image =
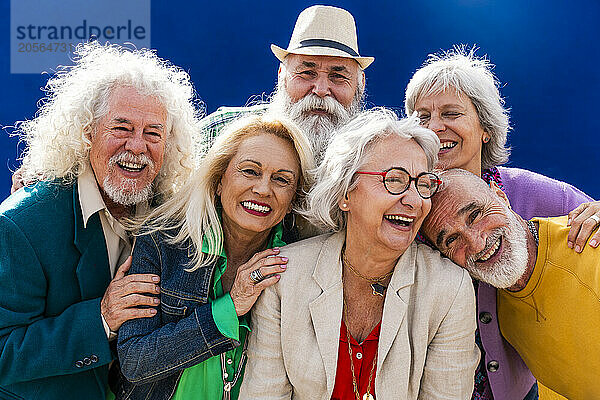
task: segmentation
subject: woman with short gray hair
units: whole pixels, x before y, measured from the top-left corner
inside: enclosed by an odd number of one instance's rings
[[[326,159],[316,171],[316,181],[307,198],[307,207],[304,214],[313,225],[329,230],[339,231],[345,227],[345,215],[337,204],[347,192],[353,189],[356,184],[355,174],[366,161],[364,155],[375,142],[387,136],[394,135],[407,139],[414,139],[424,152],[427,159],[427,171],[431,171],[437,159],[437,154],[439,147],[439,139],[428,130],[421,127],[412,117],[399,121],[396,115],[390,110],[383,108],[377,108],[360,114],[352,120],[336,134],[326,154]]]
[[[417,103],[422,107],[421,99],[433,96],[437,98],[441,93],[450,92],[458,97],[465,96],[472,104],[476,112],[475,116],[486,135],[481,146],[480,152],[481,156],[480,163],[482,168],[489,168],[506,163],[510,154],[510,150],[506,145],[509,128],[509,112],[505,107],[505,103],[499,92],[497,79],[492,72],[493,65],[485,57],[479,58],[475,56],[473,51],[467,52],[458,48],[438,55],[430,55],[423,67],[416,71],[406,88],[405,106],[407,114],[411,115],[417,108]],[[428,123],[429,114],[422,112],[418,113],[424,124]],[[446,153],[442,153],[440,157],[443,164]]]
[[[427,246],[413,241],[431,206],[430,199],[440,183],[436,175],[431,172],[439,147],[439,140],[431,131],[420,126],[417,117],[399,120],[393,112],[383,109],[375,109],[360,114],[333,136],[323,161],[317,169],[317,182],[309,192],[305,216],[312,222],[333,232],[287,246],[281,252],[288,260],[288,267],[278,284],[267,288],[257,302],[252,315],[252,331],[248,351],[248,363],[240,397],[246,399],[310,399],[314,398],[341,399],[469,399],[472,391],[473,375],[479,355],[474,342],[475,314],[473,289],[468,274]]]
[[[572,225],[569,235],[570,245],[580,252],[600,220],[600,202],[583,204],[592,200],[589,196],[572,186],[526,170],[497,166],[508,161],[509,149],[506,144],[509,127],[509,113],[500,94],[498,80],[492,72],[493,66],[486,57],[476,57],[474,48],[468,51],[463,45],[451,50],[430,56],[419,70],[412,77],[406,89],[405,106],[407,114],[417,113],[423,126],[435,132],[441,143],[438,167],[443,169],[460,168],[470,171],[489,183],[493,182],[505,191],[515,212],[525,219],[530,219],[535,216],[548,217],[570,214]],[[519,356],[501,335],[496,314],[496,289],[481,283],[477,286],[478,311],[490,317],[479,321],[482,356],[475,380],[473,399],[492,398],[499,400],[532,400],[538,398],[538,390],[533,377]],[[600,243],[600,232],[589,243],[593,246]]]

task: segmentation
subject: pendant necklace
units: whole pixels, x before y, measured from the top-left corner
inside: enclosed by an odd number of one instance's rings
[[[355,275],[361,278],[370,282],[372,290],[372,295],[378,295],[384,297],[385,292],[387,287],[382,284],[382,282],[393,274],[394,269],[383,275],[378,277],[372,278],[363,275],[355,268],[349,263],[346,256],[345,248],[342,253],[342,264],[347,267]]]
[[[231,400],[231,391],[236,384],[240,377],[241,373],[246,361],[247,357],[248,335],[246,335],[243,346],[242,355],[232,381],[228,381],[228,375],[226,367],[226,357],[225,353],[220,353],[220,359],[222,372],[223,386],[223,400]]]
[[[356,400],[361,400],[357,385],[356,378],[353,361],[353,354],[351,344],[348,321],[347,305],[344,298],[343,308],[344,314],[344,321],[346,328],[346,333],[348,345],[348,349],[350,360],[350,365],[352,377],[353,388]],[[369,378],[367,389],[365,393],[362,398],[362,400],[375,400],[374,395],[370,393],[371,389],[373,374],[377,361],[377,353],[373,360]]]

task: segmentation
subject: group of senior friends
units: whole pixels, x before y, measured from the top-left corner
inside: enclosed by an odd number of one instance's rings
[[[463,168],[504,190],[515,211],[524,218],[570,214],[568,245],[580,254],[600,221],[600,206],[574,187],[528,171],[497,166],[507,161],[508,116],[489,62],[459,49],[431,57],[415,74],[406,89],[406,118],[401,120],[385,109],[364,110],[365,70],[374,58],[359,56],[354,17],[344,9],[314,5],[300,13],[287,49],[270,46],[279,61],[278,84],[269,104],[251,107],[223,108],[201,120],[188,74],[149,51],[92,43],[81,46],[73,68],[62,70],[47,83],[48,97],[35,118],[18,126],[27,145],[22,167],[15,177],[15,187],[26,184],[0,205],[0,395],[10,398],[227,399],[243,398],[420,399],[537,399],[537,383],[515,349],[502,338],[496,314],[496,288],[470,277],[418,233],[442,182],[432,168]],[[279,249],[318,231],[327,233]],[[597,247],[597,233],[588,247]]]

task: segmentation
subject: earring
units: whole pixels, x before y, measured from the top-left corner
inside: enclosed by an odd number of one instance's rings
[[[484,143],[488,143],[490,139],[490,138],[486,136],[487,137],[484,137],[483,141]]]
[[[347,208],[347,203],[342,203],[342,207]]]

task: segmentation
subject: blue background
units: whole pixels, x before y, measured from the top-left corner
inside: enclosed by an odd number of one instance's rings
[[[579,0],[431,1],[332,1],[325,4],[342,6],[352,12],[358,24],[360,54],[377,58],[366,71],[368,99],[370,105],[383,105],[400,110],[403,106],[404,89],[411,75],[422,63],[428,54],[461,43],[480,46],[479,55],[487,54],[496,67],[495,72],[502,83],[501,91],[510,108],[514,129],[508,137],[513,150],[509,165],[530,169],[575,185],[595,198],[600,198],[600,185],[596,174],[600,159],[597,136],[600,80],[598,69],[600,62],[600,3],[595,0]],[[155,1],[151,5],[151,44],[161,56],[184,68],[191,74],[198,92],[209,113],[221,105],[244,105],[251,95],[271,92],[275,85],[278,62],[269,50],[271,42],[286,48],[297,16],[302,9],[316,3],[305,1],[292,2],[274,1],[187,2],[179,0]],[[0,2],[0,125],[6,126],[34,116],[47,76],[10,74],[9,19],[9,0]],[[0,131],[0,200],[9,195],[10,169],[18,166],[18,139]]]

